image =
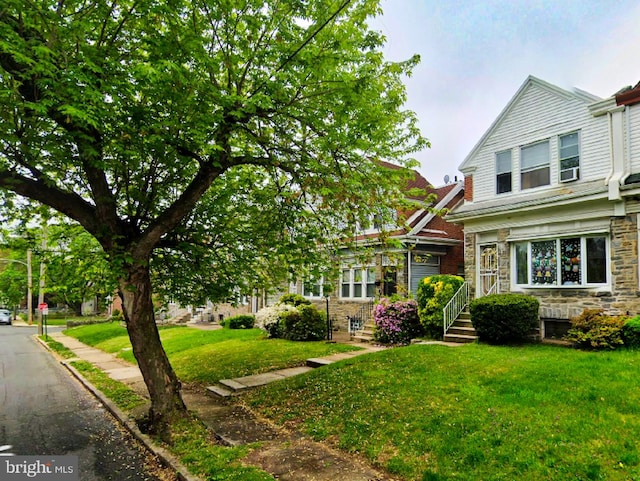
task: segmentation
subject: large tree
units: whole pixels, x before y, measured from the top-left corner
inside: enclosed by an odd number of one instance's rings
[[[377,0],[39,0],[4,0],[0,9],[0,183],[7,206],[12,193],[49,206],[81,224],[102,245],[116,278],[133,349],[151,396],[150,422],[159,433],[185,411],[178,381],[163,350],[154,319],[151,268],[158,266],[158,285],[184,296],[222,298],[238,285],[273,278],[332,253],[332,241],[346,235],[356,222],[394,205],[400,197],[402,169],[386,169],[377,158],[401,165],[427,142],[417,132],[415,115],[401,108],[406,96],[401,77],[410,73],[418,58],[399,63],[386,62],[381,52],[384,37],[368,29],[367,20],[380,12]]]

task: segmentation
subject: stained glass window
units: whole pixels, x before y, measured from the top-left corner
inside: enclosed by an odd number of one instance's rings
[[[556,244],[555,240],[549,240],[551,241],[531,242],[532,285],[553,285],[557,284],[557,267]]]
[[[570,239],[560,239],[560,246],[561,272],[561,285],[581,285],[581,238],[572,238]]]
[[[548,285],[577,286],[604,284],[608,283],[608,258],[606,237],[602,236],[581,237],[554,239],[529,242],[521,242],[513,244],[514,260],[514,269],[513,273],[516,284],[521,285],[543,286]]]

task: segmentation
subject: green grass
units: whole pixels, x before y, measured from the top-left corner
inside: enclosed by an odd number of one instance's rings
[[[133,409],[148,402],[124,384],[111,378],[105,373],[88,362],[84,361],[72,361],[70,364],[80,372],[87,380],[124,411],[128,411]]]
[[[41,335],[39,338],[46,342],[50,349],[55,352],[60,356],[65,359],[69,359],[77,356],[76,354],[62,344],[54,340],[47,336]]]
[[[279,369],[302,365],[307,358],[316,357],[357,349],[351,346],[321,342],[295,342],[271,339],[265,339],[260,329],[240,330],[223,329],[206,331],[185,327],[161,328],[160,333],[164,348],[179,378],[183,381],[211,384],[223,379],[261,373]],[[135,362],[126,330],[117,323],[110,323],[76,327],[66,330],[65,334],[72,336],[84,343],[114,354],[130,362]]]
[[[326,440],[349,452],[358,452],[398,477],[408,480],[600,480],[640,480],[640,353],[631,351],[591,353],[549,346],[499,347],[471,345],[460,348],[417,345],[358,357],[248,393],[245,399],[252,408],[280,423],[297,427],[319,440]]]
[[[211,439],[211,434],[204,425],[195,419],[181,421],[172,427],[172,446],[167,446],[193,474],[204,476],[208,480],[265,481],[274,480],[271,476],[256,468],[242,466],[240,461],[250,450],[252,446],[244,446],[231,448],[218,445]],[[141,397],[124,384],[111,378],[102,371],[85,361],[75,361],[70,363],[93,385],[125,412],[147,403],[145,399]]]

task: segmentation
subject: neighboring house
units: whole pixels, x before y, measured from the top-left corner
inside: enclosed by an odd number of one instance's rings
[[[465,276],[474,297],[496,292],[514,292],[535,295],[540,301],[541,332],[544,337],[561,336],[568,326],[568,320],[586,308],[601,308],[612,313],[640,314],[638,251],[640,200],[640,84],[604,100],[580,90],[568,91],[530,76],[459,167],[465,178],[465,201],[446,218],[464,226],[465,248]]]
[[[464,252],[462,227],[446,222],[441,216],[430,212],[451,209],[461,203],[464,195],[463,182],[456,182],[437,188],[432,187],[426,179],[416,171],[413,171],[413,178],[406,187],[407,191],[416,188],[423,190],[425,194],[416,200],[422,202],[423,206],[401,214],[407,219],[405,227],[387,226],[383,230],[372,221],[371,228],[364,230],[356,240],[356,245],[373,253],[365,263],[358,261],[358,252],[345,249],[341,255],[340,278],[331,282],[337,288],[328,296],[329,312],[335,328],[352,331],[361,328],[361,321],[367,321],[372,302],[377,298],[394,294],[415,296],[419,281],[425,277],[436,274],[449,274],[464,275]],[[288,292],[301,294],[311,300],[322,309],[326,308],[327,298],[323,296],[324,278],[293,283]],[[399,247],[391,249],[380,241],[382,233],[398,241]],[[435,203],[427,205],[425,201],[431,193],[436,195]],[[394,167],[385,163],[387,167]],[[351,323],[348,318],[354,319]]]

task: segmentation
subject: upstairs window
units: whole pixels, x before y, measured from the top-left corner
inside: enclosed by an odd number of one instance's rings
[[[559,136],[559,156],[560,178],[560,182],[567,182],[579,179],[579,160],[580,156],[579,151],[579,136],[578,131],[570,134]]]
[[[549,140],[522,147],[521,150],[521,189],[526,189],[533,188],[550,184],[549,143]]]
[[[498,194],[512,192],[512,167],[511,150],[507,150],[502,152],[498,152],[496,155],[496,193]]]

